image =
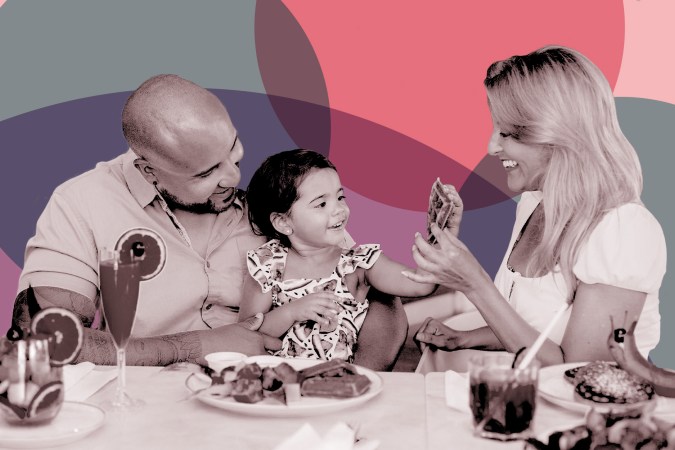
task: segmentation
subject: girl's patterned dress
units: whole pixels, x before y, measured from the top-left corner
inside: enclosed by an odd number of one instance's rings
[[[323,327],[313,321],[296,322],[282,338],[282,349],[274,353],[278,356],[307,358],[325,360],[337,358],[352,361],[358,333],[364,321],[368,307],[368,299],[361,302],[356,301],[346,286],[344,275],[355,272],[357,268],[370,269],[381,253],[380,246],[376,244],[367,244],[344,250],[334,271],[329,277],[317,279],[282,279],[289,250],[276,239],[268,242],[257,249],[247,253],[247,263],[249,272],[260,285],[263,292],[272,292],[272,309],[311,293],[322,291],[331,291],[342,299],[338,304],[338,321]]]

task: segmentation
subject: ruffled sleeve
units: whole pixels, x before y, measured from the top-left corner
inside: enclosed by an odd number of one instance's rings
[[[605,284],[646,293],[658,293],[666,270],[666,241],[661,227],[656,219],[644,206],[632,203],[623,205],[609,212],[598,224],[581,250],[573,271],[580,281],[589,284]]]
[[[340,263],[339,271],[343,274],[353,273],[358,268],[370,269],[380,256],[381,252],[379,244],[364,244],[353,248],[343,253]]]
[[[269,292],[274,285],[278,283],[283,265],[284,253],[280,247],[278,240],[271,240],[258,248],[247,252],[247,267],[250,274],[260,285],[263,292]]]

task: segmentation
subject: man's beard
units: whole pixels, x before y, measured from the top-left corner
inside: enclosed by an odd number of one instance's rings
[[[218,206],[210,199],[203,203],[186,203],[181,201],[173,195],[162,189],[157,189],[162,196],[170,210],[181,210],[197,214],[217,214],[222,212],[229,208],[229,205],[225,206]]]

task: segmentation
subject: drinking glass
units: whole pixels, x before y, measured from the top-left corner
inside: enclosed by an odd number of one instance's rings
[[[50,422],[60,411],[64,398],[62,367],[51,366],[50,362],[48,337],[42,335],[36,335],[27,339],[3,344],[3,352],[0,362],[0,414],[8,424],[19,425],[37,425]]]
[[[132,254],[129,258],[120,258],[119,251],[103,249],[99,265],[99,284],[104,316],[107,328],[112,336],[117,352],[118,381],[114,399],[103,406],[114,411],[120,411],[139,408],[145,403],[141,400],[130,397],[126,392],[126,347],[133,325],[137,306],[139,291],[139,284],[141,280],[140,263]]]
[[[524,369],[512,368],[513,355],[487,353],[471,357],[469,361],[470,393],[470,404],[473,416],[475,434],[482,437],[505,441],[526,438],[530,436],[530,428],[535,411],[539,363],[534,361]]]

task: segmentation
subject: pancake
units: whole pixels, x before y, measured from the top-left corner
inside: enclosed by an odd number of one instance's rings
[[[654,388],[651,383],[618,367],[615,363],[598,361],[565,372],[565,377],[569,380],[573,376],[572,383],[575,387],[576,394],[583,399],[597,403],[610,404],[631,404],[650,400],[654,395]]]

